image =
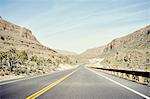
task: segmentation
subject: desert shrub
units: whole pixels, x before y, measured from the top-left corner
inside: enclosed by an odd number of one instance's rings
[[[39,58],[35,55],[31,57],[30,60],[36,62],[38,59]]]
[[[4,58],[5,57],[7,56],[7,53],[2,51],[0,53],[0,57]]]
[[[8,51],[12,53],[15,54],[17,52],[16,49],[12,49]]]
[[[20,52],[19,52],[17,56],[19,56],[17,57],[23,61],[29,60],[28,59],[28,54],[24,51]]]
[[[52,59],[51,61],[50,57],[47,61],[48,63],[52,63]]]
[[[44,65],[45,64],[47,60],[43,59],[45,58],[41,58],[37,61],[41,64],[38,65]]]
[[[15,74],[19,75],[25,73],[26,73],[27,69],[23,67],[17,67],[19,68],[15,68],[14,72],[15,70]]]
[[[6,39],[2,36],[1,35],[1,40],[5,40]]]
[[[52,55],[52,58],[54,58],[56,57]]]
[[[41,65],[43,63],[42,60],[38,60],[36,61],[37,65]]]
[[[56,59],[56,63],[58,64],[62,62],[58,59]]]
[[[76,62],[77,63],[78,63],[77,59]]]

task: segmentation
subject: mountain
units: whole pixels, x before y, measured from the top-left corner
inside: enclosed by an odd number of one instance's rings
[[[5,20],[1,18],[0,21],[0,41],[1,47],[0,45],[1,50],[5,50],[9,49],[14,48],[18,50],[26,50],[27,52],[40,54],[41,50],[44,50],[49,51],[53,53],[57,53],[56,51],[45,46],[39,43],[39,42],[29,29],[27,29],[23,27],[18,26]]]
[[[102,50],[106,47],[105,46],[101,46],[103,47],[93,48],[89,49],[79,55],[79,57],[83,58],[87,58],[88,59],[93,58],[100,57],[102,52],[104,51]]]
[[[100,61],[104,68],[111,68],[122,69],[137,70],[150,71],[150,25],[148,25],[138,30],[133,32],[134,33],[129,33],[128,35],[118,38],[115,39],[111,41],[111,42],[104,46],[96,48],[89,49],[82,53],[78,56],[78,60],[80,60],[80,62],[84,62],[84,63],[89,61],[89,59],[96,58],[100,58],[104,60]]]
[[[112,40],[112,42],[108,43],[105,48],[102,54],[105,58],[103,62],[102,63],[108,68],[117,68],[121,69],[142,70],[150,70],[150,25],[147,26],[136,31],[120,38],[115,38],[117,39]]]
[[[80,60],[80,62],[85,62],[89,60],[89,59],[96,58],[100,58],[103,51],[105,47],[106,46],[100,46],[102,47],[92,48],[87,50],[79,55],[78,56],[78,60]]]
[[[76,64],[76,60],[69,57],[60,53],[53,49],[47,47],[41,44],[36,38],[30,30],[23,27],[18,26],[5,20],[1,18],[0,19],[0,69],[0,76],[11,75],[32,75],[41,74],[53,71],[59,68],[59,64]]]

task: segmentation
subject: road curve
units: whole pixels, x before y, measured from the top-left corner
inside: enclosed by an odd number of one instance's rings
[[[110,75],[104,73],[100,73],[100,75],[95,74],[97,73],[92,72],[85,67],[81,66],[75,69],[69,70],[68,70],[60,72],[47,75],[25,80],[15,81],[17,82],[8,83],[0,85],[0,99],[25,99],[26,97],[31,95],[50,85],[69,74],[75,71],[75,72],[67,77],[62,81],[39,96],[38,99],[143,99],[145,98],[141,96],[107,79],[103,77],[104,76],[105,76],[121,84],[138,92],[146,96],[148,96],[149,95],[148,90],[149,89],[147,86],[139,84],[123,79]],[[103,76],[99,76],[102,75],[104,75]]]

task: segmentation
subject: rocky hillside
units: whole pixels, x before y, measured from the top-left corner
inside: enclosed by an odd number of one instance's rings
[[[0,19],[0,76],[3,76],[12,74],[17,75],[28,75],[41,74],[49,72],[56,70],[59,66],[59,64],[76,64],[76,60],[62,54],[39,43],[39,42],[32,33],[31,31],[25,28],[18,26],[7,21],[1,18]]]
[[[105,58],[103,62],[102,63],[108,68],[116,68],[140,70],[150,70],[150,25],[147,26],[136,31],[126,36],[119,38],[113,40],[113,41],[106,45],[106,46],[103,52],[103,56],[105,56]]]
[[[107,52],[114,50],[117,50],[119,48],[138,48],[142,49],[144,48],[148,48],[150,47],[149,44],[149,39],[150,29],[150,25],[148,26],[147,26],[136,31],[126,36],[120,38],[114,39],[111,43],[107,44],[107,45],[104,51]]]
[[[100,47],[96,48],[90,49],[79,55],[78,57],[80,61],[81,62],[88,62],[89,59],[95,58],[99,58],[104,59],[101,63],[104,67],[105,68],[109,68],[124,69],[137,70],[150,71],[150,25],[148,25],[134,32],[122,37],[118,38],[117,38],[113,40],[105,46]]]
[[[39,43],[35,37],[36,36],[33,36],[31,31],[27,29],[16,25],[6,21],[1,18],[0,19],[0,31],[6,34],[7,36],[9,32],[10,37],[11,36],[12,36],[16,37],[14,36],[18,37],[23,38],[27,40],[33,41],[34,42]]]

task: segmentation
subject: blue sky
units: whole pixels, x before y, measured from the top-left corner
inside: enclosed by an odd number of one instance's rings
[[[126,35],[140,28],[150,24],[150,9],[149,4],[150,6],[150,0],[0,0],[0,14],[3,18],[16,24],[31,29],[33,33],[38,39],[41,43],[51,48],[67,50],[72,51],[79,53],[89,48],[98,47],[106,44],[115,38]]]

